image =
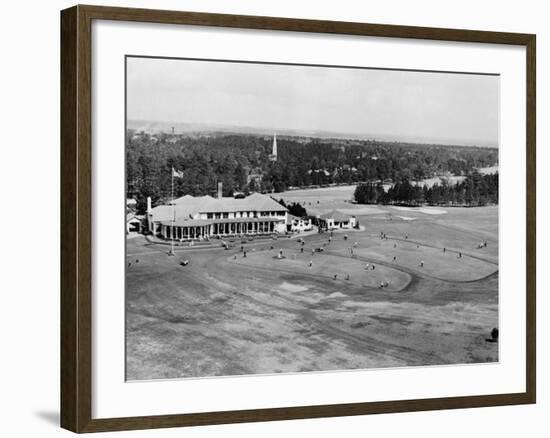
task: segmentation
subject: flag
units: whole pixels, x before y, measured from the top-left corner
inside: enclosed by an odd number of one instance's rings
[[[183,173],[184,172],[180,171],[175,170],[172,166],[172,177],[177,178],[183,178]]]

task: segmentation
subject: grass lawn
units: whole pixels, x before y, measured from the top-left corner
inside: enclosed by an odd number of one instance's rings
[[[446,209],[444,214],[433,214],[414,209],[404,210],[375,206],[368,213],[342,201],[348,208],[357,208],[362,231],[335,232],[330,245],[327,234],[306,236],[303,254],[296,239],[285,239],[246,244],[247,258],[238,249],[181,250],[175,258],[167,255],[165,246],[148,244],[142,237],[127,240],[128,257],[126,303],[127,378],[131,380],[351,369],[362,368],[492,362],[498,361],[498,344],[486,341],[492,328],[498,326],[498,209],[491,207],[472,209]],[[324,245],[325,251],[311,255],[311,249]],[[191,261],[185,268],[178,263],[182,258]],[[489,242],[486,248],[476,248],[481,240]],[[365,270],[366,263],[377,265],[375,270]],[[356,242],[354,259],[348,249]],[[388,287],[379,288],[380,281],[389,281]],[[386,233],[388,240],[379,239],[380,232]],[[276,258],[279,250],[283,251],[283,259]]]

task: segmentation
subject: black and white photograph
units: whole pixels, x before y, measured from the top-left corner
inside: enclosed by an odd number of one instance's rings
[[[476,72],[420,71],[333,65],[305,65],[223,60],[126,56],[126,166],[125,355],[126,379],[130,381],[495,363],[499,362],[499,75]]]

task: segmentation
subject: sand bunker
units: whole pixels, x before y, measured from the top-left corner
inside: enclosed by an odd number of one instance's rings
[[[418,212],[430,215],[440,215],[448,213],[446,212],[448,211],[438,208],[427,207],[421,208],[412,207],[398,206],[392,206],[392,208],[401,211]]]
[[[346,295],[340,292],[334,292],[327,296],[326,298],[342,298],[346,297]]]
[[[285,281],[278,287],[281,289],[285,291],[292,292],[301,292],[307,290],[307,288],[302,286],[291,283]]]
[[[422,208],[418,210],[425,214],[435,215],[439,215],[446,214],[447,212],[447,211],[442,209],[428,208]]]

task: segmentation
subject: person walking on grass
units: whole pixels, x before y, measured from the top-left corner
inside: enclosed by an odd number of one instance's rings
[[[420,267],[424,267],[424,262],[423,259],[420,263]]]

